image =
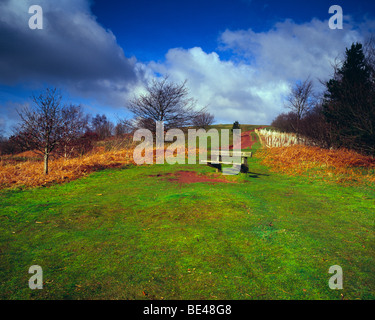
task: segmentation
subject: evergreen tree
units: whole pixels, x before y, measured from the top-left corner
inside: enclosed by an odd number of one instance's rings
[[[323,108],[323,112],[327,122],[330,124],[333,131],[333,144],[338,147],[342,146],[355,149],[362,152],[374,153],[375,143],[375,95],[374,84],[372,81],[372,70],[367,63],[361,43],[352,44],[351,49],[346,49],[345,60],[340,68],[337,68],[333,79],[329,80],[326,84],[327,90],[324,97]]]
[[[235,129],[240,129],[240,125],[238,121],[236,121],[233,123],[232,130]]]

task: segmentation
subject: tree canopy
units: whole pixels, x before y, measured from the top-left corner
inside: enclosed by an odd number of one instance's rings
[[[373,153],[375,146],[375,87],[372,78],[372,69],[368,63],[363,52],[362,44],[357,43],[352,45],[350,49],[346,49],[345,59],[341,67],[337,68],[333,78],[326,83],[327,90],[324,96],[323,108],[323,112],[327,122],[332,125],[334,144],[339,147],[342,146],[355,149],[361,151]]]

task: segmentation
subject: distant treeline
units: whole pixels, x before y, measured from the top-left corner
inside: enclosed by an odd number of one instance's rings
[[[195,99],[191,98],[185,82],[180,84],[169,81],[167,76],[160,80],[153,79],[146,87],[146,93],[142,94],[127,103],[126,108],[133,113],[134,118],[130,120],[119,118],[116,124],[108,120],[105,114],[93,116],[84,113],[83,109],[80,105],[62,104],[62,96],[58,88],[47,88],[39,94],[32,97],[32,104],[17,110],[21,121],[13,130],[14,134],[8,138],[0,137],[0,154],[16,154],[24,151],[33,150],[44,157],[44,171],[47,175],[50,155],[56,157],[62,156],[67,157],[82,155],[92,149],[95,141],[103,140],[114,136],[119,137],[128,135],[138,128],[145,128],[154,132],[156,121],[162,121],[166,129],[190,126],[205,128],[214,122],[214,116],[206,111],[206,108],[197,108]]]

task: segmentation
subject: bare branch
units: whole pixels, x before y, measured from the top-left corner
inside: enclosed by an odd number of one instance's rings
[[[168,81],[168,77],[165,77],[160,80],[152,80],[150,84],[146,87],[146,93],[140,95],[129,102],[127,107],[138,119],[138,123],[141,125],[147,126],[148,129],[153,130],[154,126],[151,122],[160,121],[164,121],[165,128],[180,127],[191,124],[194,118],[198,115],[199,111],[196,111],[196,101],[188,96],[189,92],[186,86],[186,80],[179,84]]]

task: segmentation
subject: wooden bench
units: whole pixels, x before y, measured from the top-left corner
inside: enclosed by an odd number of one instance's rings
[[[248,162],[248,158],[252,157],[252,152],[229,151],[212,151],[211,154],[211,160],[203,160],[199,161],[202,163],[206,163],[210,166],[216,168],[217,173],[218,172],[222,172],[222,164],[226,164],[236,166],[240,166],[240,172],[242,173],[246,173],[249,171]],[[222,158],[226,156],[230,156],[231,157],[235,156],[237,157],[241,157],[241,163],[235,163],[232,161],[223,161]]]

